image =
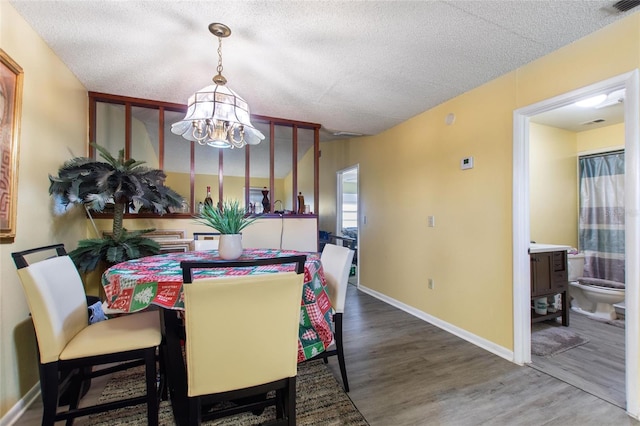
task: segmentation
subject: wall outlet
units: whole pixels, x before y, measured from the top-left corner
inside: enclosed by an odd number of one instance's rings
[[[429,278],[428,281],[428,288],[430,289],[434,289],[434,280],[431,278]]]
[[[435,216],[428,216],[428,226],[431,227],[435,227]]]

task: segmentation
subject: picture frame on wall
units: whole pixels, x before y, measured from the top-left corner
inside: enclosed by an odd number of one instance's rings
[[[0,49],[0,191],[0,242],[13,242],[16,235],[17,183],[18,171],[18,158],[22,100],[23,70],[4,50]]]

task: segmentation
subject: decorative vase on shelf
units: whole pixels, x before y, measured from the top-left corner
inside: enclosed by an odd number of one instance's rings
[[[204,204],[209,206],[213,206],[213,201],[211,195],[211,191],[210,186],[207,186],[206,196],[204,202]]]
[[[270,211],[270,202],[268,196],[269,190],[265,189],[267,188],[265,186],[264,189],[261,191],[263,195],[262,203],[263,207],[263,213],[269,213]]]
[[[221,258],[225,260],[233,260],[237,259],[241,256],[243,251],[242,244],[242,234],[221,234],[220,237],[218,251]]]
[[[297,197],[298,201],[298,208],[297,213],[300,214],[305,214],[305,206],[304,197],[300,191]]]

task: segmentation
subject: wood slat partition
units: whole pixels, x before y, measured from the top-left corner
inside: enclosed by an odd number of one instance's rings
[[[89,98],[89,141],[96,141],[97,102],[122,105],[125,109],[125,137],[124,146],[126,159],[131,158],[132,146],[135,142],[132,138],[132,107],[140,107],[158,110],[158,154],[159,168],[164,169],[167,161],[172,161],[165,157],[165,140],[164,135],[165,121],[165,111],[186,113],[186,105],[96,92],[88,92]],[[274,166],[275,158],[275,130],[276,126],[292,127],[292,210],[297,213],[298,175],[297,159],[298,151],[298,129],[310,129],[314,131],[314,191],[314,213],[318,213],[319,205],[319,136],[320,124],[258,115],[252,115],[252,121],[268,123],[269,127],[269,174],[270,212],[274,210],[275,172]],[[197,211],[195,190],[195,148],[191,143],[189,180],[190,194],[183,194],[189,203],[190,213],[171,213],[177,217],[194,215]],[[251,147],[247,145],[245,155],[245,192],[244,196],[245,206],[249,203],[250,180],[251,176],[250,163]],[[219,201],[223,202],[224,192],[224,161],[221,149],[218,158],[218,187]],[[90,157],[96,158],[95,148],[89,147],[88,152]],[[149,213],[127,215],[127,217],[149,217]]]

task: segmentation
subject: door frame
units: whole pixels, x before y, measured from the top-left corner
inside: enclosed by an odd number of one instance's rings
[[[640,87],[640,71],[636,69],[630,72],[515,110],[513,114],[513,191],[512,195],[513,227],[513,288],[514,362],[522,365],[531,362],[530,264],[528,250],[530,239],[529,158],[529,121],[532,116],[564,106],[599,92],[626,89],[624,106],[625,150],[625,251],[626,265],[625,356],[626,412],[637,419],[639,415],[639,346],[640,262],[634,259],[640,259]]]
[[[337,189],[336,192],[336,235],[340,233],[342,221],[342,210],[343,188],[343,175],[349,172],[356,171],[357,210],[357,236],[358,258],[356,265],[357,286],[359,286],[360,278],[360,260],[361,256],[360,245],[360,233],[362,224],[361,215],[360,185],[359,170],[359,164],[356,164],[340,170],[336,172]]]

